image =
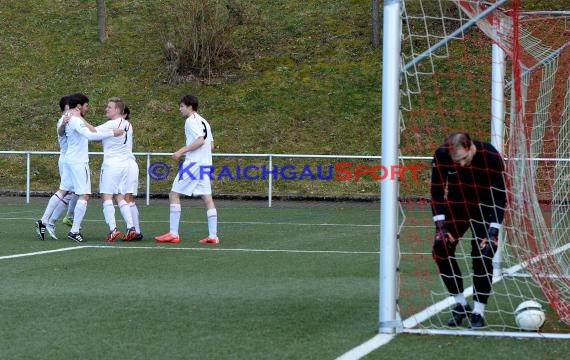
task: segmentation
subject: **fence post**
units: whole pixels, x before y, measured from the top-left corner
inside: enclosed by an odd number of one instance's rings
[[[26,158],[26,203],[29,204],[30,200],[30,178],[31,158],[31,154],[30,152],[26,152],[27,157]]]
[[[268,181],[268,207],[271,207],[272,205],[272,183],[273,175],[274,174],[270,173]],[[272,158],[273,158],[272,154],[269,154],[269,169],[273,169],[272,162]]]
[[[149,171],[148,171],[150,168],[150,159],[151,153],[147,153],[146,156],[147,156],[146,163],[145,175],[146,181],[146,204],[147,206],[150,205],[150,184]]]

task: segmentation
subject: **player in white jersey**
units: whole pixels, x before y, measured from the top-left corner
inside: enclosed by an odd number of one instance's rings
[[[65,225],[72,226],[74,210],[78,199],[78,196],[74,193],[68,193],[63,200],[54,211],[50,219],[49,224],[55,224],[67,204],[67,212],[62,221]],[[57,136],[60,149],[60,154],[58,162],[58,165],[60,173],[60,177],[64,176],[63,162],[67,148],[67,137],[65,133],[65,128],[66,124],[64,115],[62,115],[57,123]],[[69,96],[64,96],[60,102],[60,108],[63,105],[62,111],[67,111],[69,106]],[[48,224],[47,230],[53,238],[53,234],[50,231],[50,225]],[[65,104],[61,102],[65,100]],[[52,229],[55,230],[55,225]]]
[[[172,155],[173,160],[178,160],[185,155],[185,160],[181,165],[169,195],[170,203],[170,231],[163,235],[155,237],[155,241],[176,243],[180,242],[179,229],[179,223],[181,215],[180,194],[201,196],[205,204],[208,224],[209,236],[198,242],[204,244],[219,244],[217,233],[217,213],[212,196],[210,176],[212,165],[213,136],[210,125],[206,120],[197,113],[198,105],[198,99],[192,95],[186,95],[180,99],[179,108],[182,115],[186,117],[185,126],[186,144]]]
[[[63,162],[67,148],[67,137],[65,133],[65,129],[66,123],[65,118],[63,115],[57,123],[57,130],[58,142],[60,145],[60,155],[58,163],[59,168],[60,172],[60,177],[62,177],[64,169]],[[68,193],[64,199],[67,204],[67,212],[65,216],[62,221],[65,225],[72,226],[75,206],[79,197],[74,193]],[[59,215],[54,218],[58,219]],[[56,212],[54,210],[54,215]],[[49,232],[49,226],[48,229]]]
[[[41,219],[42,223],[46,225],[46,230],[52,238],[57,240],[57,237],[55,229],[55,223],[66,207],[75,196],[71,193],[62,198],[56,198],[59,200],[55,208],[47,206],[45,211]],[[60,178],[65,176],[63,166],[63,159],[67,150],[67,139],[64,132],[60,134],[60,127],[65,119],[65,114],[69,108],[69,104],[70,96],[64,96],[60,99],[59,104],[62,114],[56,125],[56,129],[60,151],[60,155],[58,161],[58,165],[60,176]],[[40,239],[44,241],[44,233],[40,232],[40,227],[37,225],[36,230]]]
[[[62,179],[59,191],[54,194],[48,203],[46,211],[51,208],[55,208],[60,199],[73,190],[79,197],[75,210],[75,219],[67,237],[77,242],[84,242],[84,238],[79,232],[80,226],[86,211],[87,205],[91,192],[91,187],[90,172],[88,162],[88,140],[101,140],[108,137],[121,136],[125,133],[123,129],[115,129],[97,133],[95,129],[85,121],[83,117],[88,109],[88,105],[89,99],[84,94],[79,93],[71,95],[69,102],[69,120],[66,126],[66,134],[68,147],[63,162],[63,170],[65,175]],[[36,225],[38,234],[45,233],[46,227],[42,220],[37,220]]]
[[[129,162],[129,168],[127,178],[127,184],[126,188],[125,201],[128,203],[131,210],[131,214],[136,233],[136,235],[130,241],[139,241],[144,239],[143,235],[141,231],[139,219],[139,212],[135,202],[135,197],[138,193],[139,175],[139,167],[134,156],[134,154]],[[130,121],[130,109],[126,105],[123,111],[123,119]],[[134,132],[133,134],[133,141],[134,139]]]
[[[103,212],[105,220],[109,227],[109,232],[104,241],[108,242],[112,242],[121,235],[116,225],[115,212],[113,201],[114,196],[128,229],[122,239],[122,241],[130,241],[135,237],[136,233],[129,204],[125,201],[129,178],[130,162],[135,160],[132,152],[133,136],[133,128],[129,121],[123,118],[123,114],[125,106],[124,102],[118,97],[113,97],[108,100],[106,108],[106,114],[108,121],[97,127],[97,132],[102,132],[119,128],[124,129],[124,135],[120,137],[115,137],[107,138],[102,140],[104,156],[100,177],[100,191],[103,201]]]

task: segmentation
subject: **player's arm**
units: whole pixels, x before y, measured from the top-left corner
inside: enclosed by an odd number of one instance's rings
[[[205,143],[205,140],[203,136],[200,136],[197,138],[190,144],[181,148],[172,155],[173,160],[178,160],[187,153],[193,151],[201,146]]]
[[[479,245],[482,254],[486,256],[493,256],[498,247],[499,235],[502,221],[503,221],[506,202],[506,189],[504,177],[504,173],[505,167],[503,158],[497,150],[490,144],[485,144],[485,158],[487,166],[487,171],[490,178],[491,193],[493,202],[493,210],[491,214],[489,227],[487,230],[487,237],[482,240]]]
[[[92,132],[87,126],[83,120],[76,118],[76,120],[71,120],[74,121],[74,126],[75,130],[83,136],[92,141],[101,140],[109,137],[116,136],[122,136],[125,130],[117,128],[112,130],[103,130],[100,132]]]
[[[447,204],[445,198],[445,190],[447,183],[447,168],[444,158],[448,155],[444,148],[438,148],[436,151],[432,160],[432,173],[430,190],[432,207],[433,219],[435,226],[435,233],[432,248],[432,255],[435,260],[444,260],[454,253],[457,242],[446,227],[445,218]]]
[[[84,119],[83,119],[85,126],[93,133],[99,132],[98,131],[96,127],[95,127],[89,123]]]
[[[59,125],[57,129],[57,134],[60,136],[65,136],[65,131],[66,125],[65,121],[62,121]]]
[[[69,122],[72,116],[70,112],[68,110],[63,116],[57,126],[57,134],[60,136],[65,136],[66,134],[65,130],[67,125]]]
[[[491,181],[491,191],[495,210],[491,217],[491,226],[499,227],[503,220],[506,203],[506,197],[505,170],[504,160],[500,154],[493,148],[488,154],[489,174]]]
[[[432,171],[430,191],[432,207],[432,213],[435,221],[445,220],[445,215],[447,205],[445,199],[445,189],[447,182],[447,172],[445,168],[443,160],[445,153],[445,149],[437,149],[432,160]]]

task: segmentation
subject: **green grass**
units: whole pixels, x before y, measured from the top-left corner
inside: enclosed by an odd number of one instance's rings
[[[89,242],[81,246],[63,238],[67,227],[59,225],[60,240],[37,241],[31,224],[43,211],[47,199],[33,199],[29,205],[19,198],[3,198],[0,219],[0,269],[4,275],[1,280],[0,313],[4,326],[0,327],[0,357],[14,359],[133,359],[137,358],[208,359],[230,358],[319,359],[335,358],[376,335],[378,296],[378,203],[351,203],[277,202],[269,209],[264,202],[217,202],[221,245],[215,247],[198,245],[197,240],[207,234],[203,204],[196,200],[186,200],[183,205],[180,244],[159,244],[150,240],[152,236],[166,232],[168,225],[168,203],[155,200],[151,206],[139,205],[145,241],[140,242],[107,244],[100,241],[106,233],[98,200],[90,203],[82,231]],[[394,340],[366,358],[456,358],[459,351],[465,359],[475,359],[478,350],[484,346],[495,359],[510,359],[517,355],[530,358],[559,357],[570,349],[566,341],[525,340],[493,338],[397,335]],[[411,226],[403,234],[402,253],[416,252],[417,256],[402,256],[402,299],[415,298],[416,305],[401,304],[406,316],[423,309],[434,300],[429,296],[417,297],[417,284],[440,292],[441,285],[434,276],[434,268],[426,248],[411,240],[424,232]],[[425,208],[406,210],[420,224],[429,217]],[[5,257],[60,249],[67,251],[12,258]],[[421,273],[416,268],[419,263],[426,263]]]

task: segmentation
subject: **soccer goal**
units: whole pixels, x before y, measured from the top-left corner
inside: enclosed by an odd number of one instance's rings
[[[453,302],[440,279],[430,253],[434,230],[429,203],[429,179],[427,175],[421,185],[405,189],[397,181],[381,183],[381,201],[379,333],[399,332],[531,337],[570,338],[570,9],[551,9],[552,2],[536,0],[415,0],[411,1],[387,0],[384,4],[383,80],[382,93],[382,162],[385,167],[401,164],[401,153],[412,155],[431,154],[451,130],[466,130],[475,138],[493,143],[505,158],[508,201],[498,251],[494,258],[493,290],[485,310],[486,327],[481,330],[446,326]],[[547,320],[539,331],[522,331],[515,320],[515,311],[518,305],[529,300],[541,303]],[[460,242],[456,256],[462,270],[467,296],[472,295],[471,282],[470,231]]]

